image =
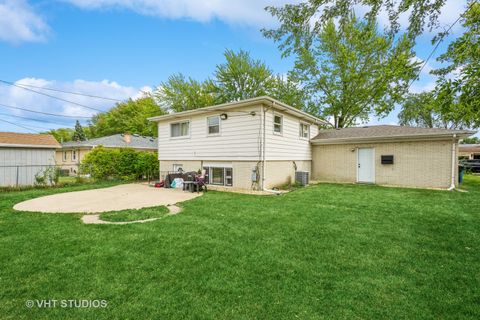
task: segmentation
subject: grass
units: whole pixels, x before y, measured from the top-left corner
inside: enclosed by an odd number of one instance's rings
[[[0,194],[0,319],[327,319],[334,318],[357,319],[479,319],[480,312],[480,177],[466,176],[464,187],[468,193],[426,190],[388,188],[360,185],[322,184],[297,190],[281,196],[257,196],[210,191],[203,196],[183,203],[183,213],[145,224],[115,225],[83,225],[77,214],[42,214],[14,212],[10,207],[22,200],[62,191],[58,189],[36,190]],[[104,299],[109,302],[107,308],[26,308],[26,299]]]
[[[160,206],[158,207],[154,207],[137,210],[125,210],[114,212],[108,212],[100,214],[100,219],[105,221],[118,222],[125,222],[138,220],[142,220],[154,218],[160,218],[166,216],[170,211],[164,206]]]

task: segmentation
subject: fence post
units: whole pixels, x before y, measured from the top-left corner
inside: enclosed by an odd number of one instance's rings
[[[19,179],[19,166],[16,166],[16,187],[18,187]]]

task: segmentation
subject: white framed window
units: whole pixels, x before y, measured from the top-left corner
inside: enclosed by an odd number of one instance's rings
[[[207,166],[203,168],[205,172],[205,183],[208,184],[226,186],[233,186],[233,168],[229,167],[211,167]]]
[[[303,139],[309,139],[309,135],[310,127],[309,125],[304,123],[300,123],[299,126],[299,137]]]
[[[171,123],[170,126],[170,137],[173,138],[184,137],[188,137],[190,132],[189,128],[190,126],[190,122],[188,121],[182,121],[184,122]]]
[[[76,161],[77,159],[77,154],[76,150],[72,150],[72,161]]]
[[[62,160],[64,162],[68,161],[67,160],[67,153],[68,155],[67,151],[63,151]]]
[[[211,117],[207,117],[207,134],[210,135],[219,135],[220,133],[220,116],[213,116]]]
[[[183,172],[183,164],[173,164],[173,171],[176,172]]]
[[[274,113],[273,119],[274,133],[277,134],[282,134],[283,132],[283,116],[279,114]]]

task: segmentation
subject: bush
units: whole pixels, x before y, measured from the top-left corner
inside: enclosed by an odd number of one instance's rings
[[[60,173],[59,169],[54,167],[49,167],[44,170],[39,172],[35,175],[35,185],[38,186],[53,186],[58,184]]]
[[[95,179],[110,179],[133,180],[143,178],[151,178],[158,174],[159,170],[159,165],[157,153],[140,152],[130,148],[112,149],[107,149],[101,146],[95,148],[83,158],[79,171],[83,174],[89,174]]]

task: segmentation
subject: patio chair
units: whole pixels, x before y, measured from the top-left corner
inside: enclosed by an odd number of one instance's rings
[[[206,172],[202,171],[202,175],[197,175],[195,178],[194,184],[198,194],[203,187],[206,193],[207,191],[207,187],[205,181],[205,173]]]

